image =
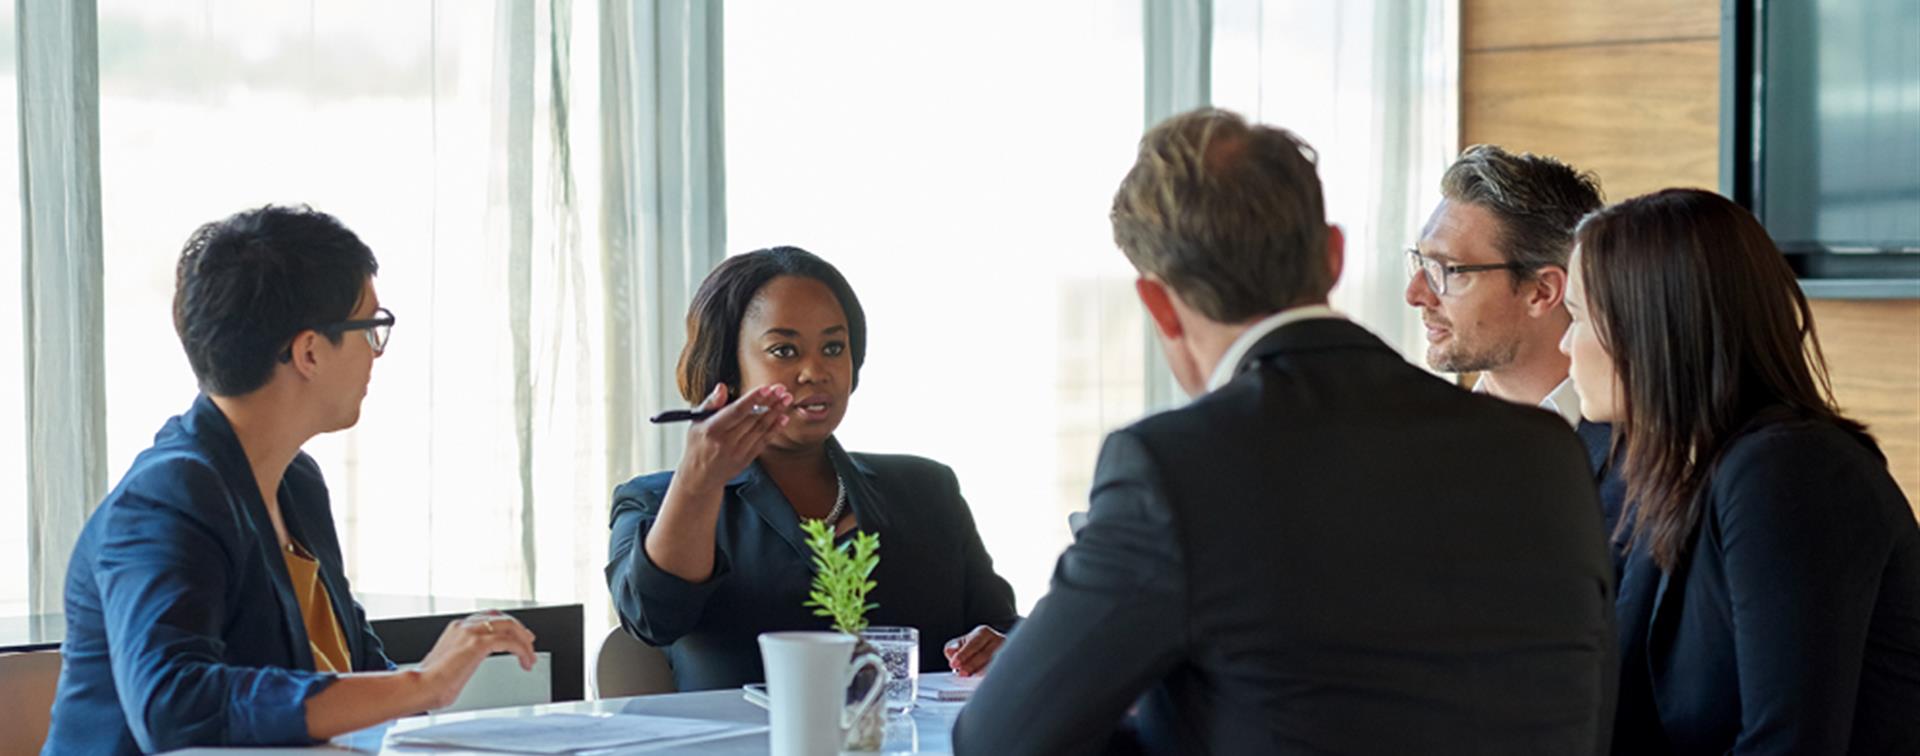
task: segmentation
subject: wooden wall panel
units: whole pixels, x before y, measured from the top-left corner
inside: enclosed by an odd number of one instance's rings
[[[1920,300],[1813,300],[1814,320],[1828,361],[1836,397],[1846,414],[1867,424],[1887,457],[1891,471],[1920,517]]]
[[[1615,201],[1669,186],[1718,186],[1718,40],[1699,40],[1596,47],[1566,47],[1466,53],[1462,65],[1461,125],[1464,144],[1491,143],[1512,150],[1554,155],[1577,168],[1597,173],[1607,200]]]
[[[1513,150],[1555,155],[1600,177],[1607,199],[1614,201],[1668,186],[1718,187],[1719,0],[1465,0],[1462,9],[1461,144],[1494,143]],[[1920,515],[1920,300],[1866,301],[1816,300],[1813,304],[1839,402],[1849,415],[1868,424],[1888,457],[1891,470]]]
[[[1637,41],[1668,41],[1686,38],[1718,38],[1721,0],[1465,0],[1462,9],[1461,45],[1467,51],[1504,48],[1604,44]]]

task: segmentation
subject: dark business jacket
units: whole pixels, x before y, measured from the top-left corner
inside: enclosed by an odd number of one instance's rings
[[[1575,436],[1558,415],[1463,391],[1414,367],[1358,325],[1336,318],[1287,324],[1258,341],[1231,382],[1181,408],[1152,416],[1108,437],[1098,462],[1087,525],[1059,560],[1049,593],[1010,638],[954,727],[955,751],[962,754],[1062,754],[1133,746],[1150,753],[1588,754],[1605,750],[1613,682],[1612,573],[1603,546],[1591,472]],[[1109,739],[1130,707],[1138,705],[1125,738]]]
[[[201,395],[185,414],[170,419],[88,520],[71,557],[65,591],[66,632],[62,667],[45,754],[148,753],[196,746],[306,744],[305,702],[335,678],[314,672],[310,643],[278,542],[249,463],[227,419],[207,397]],[[315,556],[357,672],[392,668],[349,588],[322,476],[316,463],[302,452],[287,469],[277,496],[288,532]]]
[[[1576,428],[1576,433],[1586,448],[1597,486],[1605,532],[1608,538],[1617,581],[1624,567],[1628,535],[1617,530],[1624,511],[1625,484],[1620,475],[1620,466],[1612,447],[1612,425],[1607,423],[1597,423],[1582,419]]]
[[[656,567],[646,555],[643,541],[659,512],[673,473],[661,472],[634,479],[614,490],[608,583],[623,626],[642,641],[665,648],[680,691],[736,687],[765,680],[756,636],[766,631],[828,629],[831,622],[805,607],[813,572],[796,513],[770,477],[756,463],[727,484],[717,529],[714,573],[704,583],[689,583]],[[869,600],[879,605],[867,615],[871,625],[907,625],[920,629],[922,671],[948,670],[942,644],[983,624],[1007,631],[1017,618],[1011,586],[995,572],[951,469],[920,457],[848,453],[830,439],[828,455],[845,484],[859,530],[878,534],[880,559]]]
[[[1725,449],[1705,485],[1698,532],[1672,573],[1662,573],[1643,546],[1636,545],[1626,564],[1618,605],[1623,668],[1615,751],[1624,754],[1920,754],[1920,527],[1872,441],[1828,423],[1768,412],[1752,423]]]

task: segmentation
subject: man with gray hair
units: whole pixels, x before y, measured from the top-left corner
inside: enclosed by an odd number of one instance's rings
[[[1570,322],[1564,303],[1574,228],[1584,215],[1603,206],[1597,181],[1553,158],[1523,153],[1516,155],[1491,145],[1476,145],[1465,150],[1442,177],[1442,201],[1431,217],[1417,246],[1406,251],[1410,278],[1404,294],[1408,304],[1420,310],[1428,344],[1427,361],[1435,370],[1460,373],[1479,372],[1476,391],[1557,412],[1572,426],[1580,421],[1579,397],[1568,374],[1569,360],[1557,347]]]
[[[1050,591],[1008,640],[952,732],[955,752],[1000,756],[1134,750],[1156,753],[1605,753],[1615,684],[1612,570],[1603,547],[1591,480],[1578,443],[1559,419],[1512,403],[1465,392],[1411,365],[1373,335],[1325,306],[1342,267],[1343,235],[1326,221],[1312,150],[1287,130],[1249,124],[1231,112],[1201,108],[1149,130],[1112,204],[1115,241],[1139,272],[1136,287],[1177,379],[1194,401],[1111,434],[1098,460],[1086,526],[1058,562]]]
[[[1428,364],[1437,371],[1479,374],[1474,391],[1554,412],[1575,428],[1585,446],[1599,489],[1604,530],[1613,538],[1626,538],[1616,531],[1625,490],[1611,459],[1611,427],[1582,420],[1579,395],[1569,375],[1569,358],[1557,348],[1571,321],[1564,304],[1574,229],[1585,215],[1604,205],[1596,178],[1551,157],[1510,152],[1493,145],[1475,145],[1466,149],[1442,176],[1442,201],[1434,211],[1416,247],[1408,250],[1407,303],[1419,309],[1426,329]],[[1624,539],[1613,543],[1616,568],[1623,561]]]

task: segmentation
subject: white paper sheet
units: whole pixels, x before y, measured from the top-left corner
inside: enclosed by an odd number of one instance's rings
[[[554,713],[528,717],[488,717],[438,725],[392,734],[389,742],[396,745],[437,746],[522,753],[559,754],[647,745],[668,745],[743,735],[765,730],[764,726],[721,721],[627,714],[594,715]]]

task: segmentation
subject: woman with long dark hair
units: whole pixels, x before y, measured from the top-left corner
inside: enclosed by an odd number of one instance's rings
[[[881,560],[874,574],[872,623],[919,628],[922,668],[973,674],[985,668],[1017,618],[1012,588],[996,574],[951,469],[918,456],[848,453],[835,438],[868,351],[865,313],[849,284],[832,264],[798,247],[776,247],[730,257],[709,274],[696,294],[687,317],[688,343],[678,365],[678,388],[687,401],[719,412],[691,426],[678,468],[636,478],[614,490],[608,583],[624,628],[651,645],[665,646],[680,690],[735,687],[764,679],[756,635],[771,630],[826,629],[827,622],[805,606],[812,574],[800,521],[821,521],[844,539],[855,529],[879,535]]]
[[[1620,527],[1631,538],[1617,606],[1623,665],[1614,749],[1618,753],[1920,753],[1920,526],[1871,435],[1835,407],[1808,303],[1784,259],[1759,223],[1741,207],[1709,191],[1673,189],[1628,200],[1591,214],[1578,228],[1568,303],[1574,321],[1563,341],[1588,419],[1612,422],[1630,509]]]

